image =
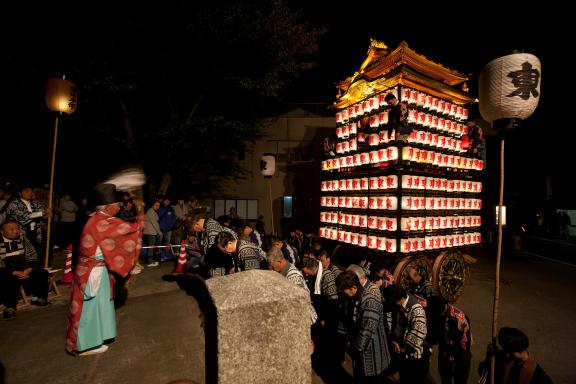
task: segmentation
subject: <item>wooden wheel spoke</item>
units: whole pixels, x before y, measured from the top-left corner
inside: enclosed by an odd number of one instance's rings
[[[433,272],[435,288],[443,298],[450,302],[454,302],[462,295],[467,278],[468,272],[468,268],[462,256],[456,252],[442,252],[436,259],[434,265]]]

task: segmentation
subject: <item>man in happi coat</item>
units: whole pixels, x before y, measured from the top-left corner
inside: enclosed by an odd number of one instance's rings
[[[354,383],[381,383],[386,376],[390,361],[390,353],[385,332],[383,307],[381,298],[376,296],[372,291],[362,286],[356,273],[350,269],[341,273],[336,280],[338,289],[356,308],[348,311],[345,315],[339,331],[347,333],[348,347],[348,352],[353,361],[354,367]]]
[[[135,223],[130,223],[114,216],[119,212],[122,199],[114,184],[98,184],[95,189],[100,201],[96,211],[87,222],[82,232],[79,250],[80,254],[78,264],[74,272],[74,281],[69,314],[66,345],[66,350],[72,354],[86,355],[105,352],[109,347],[105,344],[116,337],[116,324],[113,298],[115,275],[126,277],[134,266],[140,252],[142,232],[144,221],[141,202],[135,201],[138,215]]]

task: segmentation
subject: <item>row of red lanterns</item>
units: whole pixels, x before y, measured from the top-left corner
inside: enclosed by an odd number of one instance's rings
[[[400,218],[400,230],[404,232],[428,230],[438,230],[477,227],[481,226],[482,222],[481,216],[477,215],[464,215],[460,216],[454,215],[449,216],[404,216]],[[398,220],[396,217],[364,215],[358,214],[351,214],[340,212],[320,212],[320,219],[321,223],[337,224],[383,231],[396,231],[398,228]]]
[[[391,238],[382,236],[368,235],[361,233],[339,230],[333,227],[320,227],[319,232],[320,237],[338,241],[367,248],[392,253],[396,253],[398,249],[402,253],[407,253],[441,249],[472,245],[481,243],[481,234],[478,232],[474,232],[444,235],[435,235],[422,237],[402,238],[398,241],[395,237]]]
[[[412,130],[407,140],[410,143],[425,145],[434,148],[442,149],[458,153],[464,153],[468,151],[467,141],[426,131]],[[395,141],[395,135],[394,131],[390,132],[383,130],[377,133],[367,134],[362,134],[362,140],[358,137],[336,143],[335,148],[336,154],[353,153],[358,150],[358,142],[367,142],[370,147],[379,146],[383,144],[388,144]]]
[[[400,98],[396,89],[390,90],[357,103],[336,113],[336,124],[345,124],[354,119],[362,117],[367,114],[370,114],[388,105],[384,99],[387,93],[392,93],[401,101],[412,107],[432,113],[463,121],[468,120],[468,110],[461,106],[429,95],[424,92],[415,90],[403,86]]]
[[[459,120],[468,120],[468,110],[462,106],[455,104],[449,102],[429,95],[424,92],[415,90],[407,87],[403,87],[401,93],[400,102],[405,102],[410,106],[420,108],[420,109],[446,116]]]
[[[428,164],[443,168],[450,168],[468,170],[482,170],[484,167],[484,161],[480,159],[443,153],[431,150],[427,150],[414,147],[407,146],[402,148],[402,160],[417,163]],[[393,146],[368,152],[359,153],[352,155],[329,159],[321,162],[321,167],[322,171],[330,171],[336,169],[340,169],[356,167],[371,164],[376,164],[384,162],[395,161],[399,159],[399,152],[398,147]]]
[[[482,207],[482,199],[450,197],[412,196],[408,195],[401,198],[401,209],[406,210],[480,210]],[[320,201],[321,207],[336,208],[361,209],[398,210],[398,196],[321,196]]]
[[[468,126],[465,124],[415,110],[411,109],[408,112],[408,123],[415,126],[420,126],[455,135],[460,136],[467,134],[468,130]],[[350,124],[336,127],[336,134],[339,139],[345,139],[359,134],[360,122],[354,122]],[[374,129],[387,126],[389,119],[389,112],[385,111],[376,115],[372,115],[368,120],[368,125]]]
[[[447,192],[466,193],[481,193],[483,183],[469,180],[451,179],[406,174],[401,176],[401,186],[403,190],[421,190]],[[388,175],[384,176],[379,176],[348,179],[331,180],[321,181],[321,192],[338,191],[356,191],[379,190],[395,190],[399,188],[398,175]]]

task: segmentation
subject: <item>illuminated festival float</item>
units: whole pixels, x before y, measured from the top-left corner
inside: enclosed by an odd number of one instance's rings
[[[478,153],[479,137],[475,136],[474,122],[468,122],[467,104],[474,102],[466,86],[467,76],[433,61],[411,49],[405,41],[392,51],[385,44],[372,40],[367,57],[358,72],[337,85],[335,140],[329,143],[322,162],[320,236],[358,250],[370,252],[372,258],[382,257],[393,268],[396,280],[404,286],[409,267],[414,267],[424,276],[431,279],[437,291],[450,302],[454,302],[462,293],[469,272],[464,257],[467,250],[481,243],[481,173],[485,165]]]

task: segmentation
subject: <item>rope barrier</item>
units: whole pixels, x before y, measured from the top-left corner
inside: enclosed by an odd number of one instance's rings
[[[152,246],[142,246],[142,249],[146,249],[161,248],[177,248],[182,247],[182,245],[172,245],[168,244],[170,245]],[[186,245],[184,246],[185,248],[186,246]]]

